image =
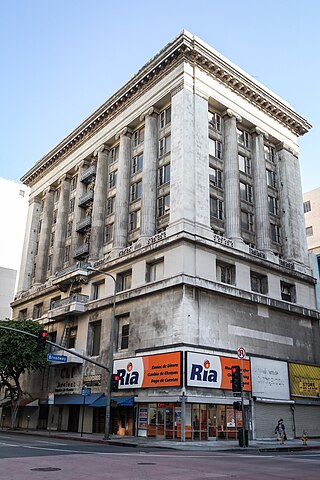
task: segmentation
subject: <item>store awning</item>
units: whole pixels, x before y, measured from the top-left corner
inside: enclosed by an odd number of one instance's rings
[[[125,397],[112,397],[111,400],[111,406],[116,407],[130,407],[134,405],[134,397],[132,396],[127,396]],[[93,407],[106,407],[106,399],[104,395],[100,395],[102,396],[99,398],[89,406]]]
[[[55,405],[81,405],[85,403],[86,405],[90,405],[90,406],[97,400],[104,395],[100,393],[97,393],[86,396],[79,394],[78,394],[55,395],[54,402]]]

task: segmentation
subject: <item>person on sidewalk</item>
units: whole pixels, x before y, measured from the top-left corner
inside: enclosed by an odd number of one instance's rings
[[[280,444],[284,444],[284,442],[287,438],[286,435],[285,426],[283,422],[283,419],[279,419],[278,422],[278,423],[275,429],[275,434],[279,435],[278,436],[277,440],[280,441]]]

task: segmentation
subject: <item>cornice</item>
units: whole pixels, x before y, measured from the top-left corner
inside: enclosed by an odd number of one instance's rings
[[[188,32],[184,31],[167,45],[147,63],[120,89],[104,103],[91,115],[53,149],[38,161],[21,179],[24,184],[32,186],[58,163],[68,156],[91,138],[138,97],[148,90],[162,78],[183,61],[197,66],[236,93],[285,126],[298,136],[306,133],[312,127],[307,121],[261,85],[243,72],[239,70],[211,48]]]

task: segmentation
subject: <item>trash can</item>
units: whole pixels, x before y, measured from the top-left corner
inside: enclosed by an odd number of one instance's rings
[[[243,440],[243,431],[244,430],[240,429],[238,430],[238,434],[239,446],[242,447],[248,447],[248,431],[246,428],[244,438]],[[244,445],[243,441],[244,439],[245,441],[245,445]]]

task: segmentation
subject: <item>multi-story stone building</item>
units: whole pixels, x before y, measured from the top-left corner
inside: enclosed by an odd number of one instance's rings
[[[303,194],[303,201],[307,242],[308,251],[310,254],[310,262],[313,269],[313,274],[317,281],[316,289],[317,295],[317,308],[320,309],[320,187]]]
[[[311,126],[284,101],[195,36],[184,31],[156,55],[135,76],[22,177],[23,182],[31,188],[29,215],[18,293],[13,304],[15,318],[33,318],[47,328],[53,341],[103,364],[108,364],[115,287],[115,338],[113,371],[120,375],[119,391],[112,395],[111,425],[113,433],[183,439],[234,438],[242,424],[241,414],[233,408],[234,397],[231,388],[231,366],[240,365],[243,373],[246,426],[256,438],[273,436],[275,422],[280,416],[285,419],[289,438],[308,430],[309,435],[320,433],[319,410],[316,388],[300,370],[303,366],[315,376],[320,371],[319,318],[315,298],[315,282],[309,267],[303,214],[297,138],[307,132]],[[99,432],[104,430],[107,380],[106,370],[68,353],[66,364],[52,363],[42,375],[28,378],[29,393],[41,403],[30,420],[33,426],[79,431],[83,410],[85,431]],[[92,388],[84,408],[81,390],[83,384]],[[246,348],[246,359],[238,359],[237,347]],[[87,270],[88,263],[101,272]]]

